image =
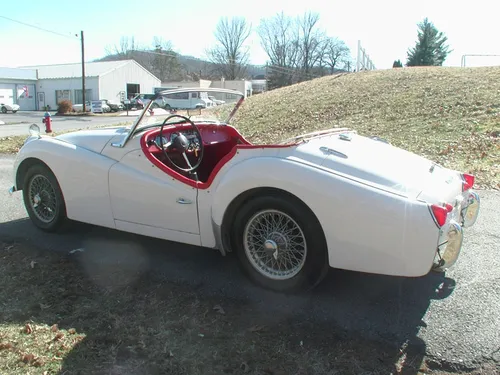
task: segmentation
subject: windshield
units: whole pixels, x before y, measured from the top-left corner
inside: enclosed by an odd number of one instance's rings
[[[133,131],[146,127],[157,125],[161,125],[168,117],[174,114],[181,115],[189,118],[192,122],[197,122],[201,121],[227,124],[230,120],[245,97],[242,93],[234,90],[207,88],[185,88],[183,89],[171,89],[159,92],[147,103],[136,121],[136,125]],[[175,123],[183,120],[177,117],[174,117],[166,123]],[[217,99],[222,102],[217,102],[212,99]]]

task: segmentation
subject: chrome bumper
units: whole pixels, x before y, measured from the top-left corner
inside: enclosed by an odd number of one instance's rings
[[[463,242],[463,230],[461,225],[454,221],[451,221],[447,232],[442,234],[440,238],[440,244],[437,250],[432,269],[435,271],[442,272],[454,265],[458,258],[462,248]]]
[[[474,190],[469,190],[464,193],[464,200],[461,206],[459,218],[458,217],[450,222],[447,231],[440,234],[439,242],[432,269],[435,271],[442,272],[454,265],[458,258],[462,248],[464,235],[463,232],[463,228],[471,227],[476,222],[480,209],[480,199],[478,194]]]
[[[462,206],[463,207],[461,210],[462,226],[465,228],[469,227],[475,224],[479,213],[480,207],[480,200],[479,196],[475,191],[469,190],[466,194],[465,200],[466,200]]]

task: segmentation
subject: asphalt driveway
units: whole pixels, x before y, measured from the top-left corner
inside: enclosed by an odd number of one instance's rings
[[[54,116],[55,112],[51,112],[52,126],[53,131],[57,132],[83,128],[88,128],[105,125],[109,126],[119,124],[132,123],[139,111],[130,111],[128,116],[124,115],[108,116],[104,116],[97,114],[93,116]],[[28,135],[28,127],[33,123],[37,124],[44,133],[45,126],[42,122],[44,112],[36,111],[21,111],[14,114],[10,113],[4,114],[0,114],[0,121],[4,122],[0,127],[0,137],[4,137],[20,135]]]
[[[500,192],[480,191],[482,209],[475,227],[467,229],[462,254],[454,268],[445,274],[430,274],[422,278],[406,279],[334,270],[312,294],[297,296],[284,296],[265,291],[254,286],[241,274],[233,256],[223,257],[216,251],[151,239],[87,225],[78,225],[72,232],[62,235],[48,234],[37,231],[27,218],[20,192],[9,198],[6,190],[11,186],[12,156],[1,156],[0,164],[0,237],[36,244],[50,251],[66,252],[81,248],[85,249],[82,256],[93,258],[102,257],[121,259],[120,246],[126,242],[135,246],[136,252],[128,253],[126,262],[132,264],[145,264],[139,261],[146,259],[150,269],[166,280],[191,286],[208,295],[244,299],[249,308],[266,312],[273,320],[304,319],[324,324],[369,338],[386,340],[398,347],[413,346],[438,362],[457,367],[473,367],[485,362],[500,363],[500,231]]]

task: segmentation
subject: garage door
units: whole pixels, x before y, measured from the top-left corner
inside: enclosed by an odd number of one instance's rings
[[[17,103],[20,107],[21,110],[36,110],[35,93],[35,85],[31,84],[25,85],[21,84],[16,85],[17,99]]]
[[[0,84],[0,103],[10,104],[14,104],[14,100],[13,85],[12,84]]]

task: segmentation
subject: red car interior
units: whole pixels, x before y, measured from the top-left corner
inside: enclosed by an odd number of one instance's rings
[[[284,145],[253,145],[249,142],[232,126],[211,124],[196,124],[196,125],[202,137],[204,148],[204,152],[202,162],[196,171],[200,182],[196,182],[193,176],[188,172],[181,171],[174,166],[165,156],[163,151],[153,142],[160,134],[160,128],[155,128],[145,133],[141,138],[141,147],[147,158],[155,165],[163,171],[173,177],[191,186],[203,189],[208,188],[220,169],[226,163],[235,155],[238,148],[290,147],[290,144]],[[193,130],[191,124],[176,124],[176,125],[164,127],[162,136],[169,140],[172,133],[177,132],[189,132]],[[169,157],[173,160],[180,166],[188,167],[181,153],[175,149],[171,149],[168,153]],[[187,151],[186,154],[192,165],[196,163],[198,159],[194,151]]]

